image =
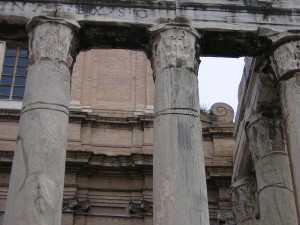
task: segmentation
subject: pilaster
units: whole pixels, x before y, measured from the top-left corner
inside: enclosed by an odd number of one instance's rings
[[[70,76],[77,52],[79,24],[74,21],[61,18],[56,18],[40,16],[31,19],[27,26],[29,37],[29,65],[22,111],[20,121],[20,125],[14,157],[8,196],[4,221],[5,225],[17,224],[21,225],[34,224],[61,225],[62,202],[64,182],[68,116],[69,115],[70,87]]]

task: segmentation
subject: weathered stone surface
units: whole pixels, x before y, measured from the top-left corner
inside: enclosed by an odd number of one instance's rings
[[[153,132],[153,121],[154,117],[151,109],[145,110],[146,106],[153,105],[153,90],[154,84],[151,70],[143,52],[135,52],[128,50],[97,49],[84,52],[77,56],[72,75],[72,86],[71,93],[73,102],[77,101],[77,106],[70,105],[70,119],[68,129],[68,137],[64,195],[64,199],[77,198],[81,201],[88,199],[91,203],[91,207],[87,215],[84,211],[63,210],[62,225],[84,225],[98,224],[107,218],[114,224],[132,224],[134,220],[137,225],[152,225],[152,215],[141,217],[129,213],[128,202],[133,201],[152,200],[152,184],[153,176],[152,172]],[[200,114],[203,132],[205,159],[206,166],[210,224],[218,225],[224,215],[232,211],[228,191],[232,169],[233,129],[233,123],[224,125],[215,115]],[[3,224],[3,220],[12,160],[17,138],[20,110],[12,108],[7,104],[1,104],[0,109],[0,130],[5,131],[0,133],[0,224]],[[117,101],[117,96],[124,94],[122,83],[131,83],[132,105]],[[105,89],[98,90],[100,81],[105,83]],[[87,105],[79,105],[90,102],[90,112],[86,112]],[[132,114],[139,109],[139,114]],[[7,101],[4,103],[17,103]]]
[[[155,97],[154,144],[154,163],[153,167],[154,175],[154,224],[160,225],[183,224],[209,224],[207,196],[201,128],[199,116],[198,84],[197,77],[198,53],[197,49],[198,43],[198,35],[190,26],[175,24],[151,30],[153,35],[151,44],[152,52],[151,61],[155,79]]]
[[[66,14],[75,18],[83,27],[81,34],[81,40],[83,48],[100,47],[143,49],[148,41],[146,29],[151,26],[163,23],[174,22],[189,22],[197,29],[204,31],[202,54],[213,56],[232,56],[255,55],[262,53],[268,46],[267,39],[258,35],[258,30],[262,27],[271,29],[279,32],[298,29],[300,24],[299,16],[300,6],[297,0],[286,1],[282,0],[273,1],[269,0],[222,0],[214,1],[204,0],[198,1],[194,0],[182,1],[125,1],[121,0],[109,1],[95,1],[83,2],[79,0],[57,1],[21,1],[0,1],[0,27],[2,31],[0,35],[3,39],[11,38],[21,40],[27,39],[21,28],[32,16]]]
[[[261,223],[265,225],[286,225],[284,224],[294,225],[298,224],[294,195],[289,162],[284,139],[284,132],[281,118],[275,115],[266,116],[259,116],[251,121],[247,128],[248,138],[250,142],[249,146],[255,166],[256,171],[257,187],[259,196]]]
[[[291,170],[297,206],[298,222],[300,221],[300,170],[300,163],[299,165],[300,155],[299,147],[300,145],[300,106],[299,108],[300,91],[300,35],[296,33],[283,33],[270,37],[273,42],[273,53],[270,57],[272,67],[278,83],[278,88],[285,126],[288,151],[290,156],[290,160]]]
[[[278,81],[285,80],[293,76],[294,72],[300,72],[300,35],[296,33],[297,34],[289,33],[281,33],[269,38],[274,42],[272,47],[271,45],[271,50],[274,50],[270,56],[271,65],[276,76]]]
[[[3,69],[4,56],[5,56],[6,43],[2,41],[0,41],[0,71],[4,70]]]
[[[211,109],[211,113],[218,118],[218,122],[220,122],[224,124],[228,124],[233,122],[234,115],[234,111],[232,107],[230,105],[223,103],[216,103],[212,105]]]
[[[75,54],[77,49],[77,33],[79,26],[76,22],[71,23],[66,20],[58,18],[42,17],[32,19],[28,26],[30,41],[29,47],[30,53],[30,65],[28,69],[27,81],[20,124],[11,177],[4,221],[4,225],[19,224],[21,225],[34,224],[56,225],[61,224],[61,213],[65,163],[68,119],[69,112],[68,107],[70,99],[70,75],[75,58]]]
[[[253,178],[249,177],[245,177],[241,179],[232,184],[230,192],[232,198],[233,208],[233,212],[235,219],[236,224],[239,225],[254,225],[259,224],[258,220],[257,219],[259,216],[259,210],[257,189],[256,182]]]

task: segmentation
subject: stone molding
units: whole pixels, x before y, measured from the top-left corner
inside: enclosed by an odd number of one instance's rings
[[[252,220],[256,218],[258,218],[259,214],[258,202],[258,198],[256,182],[253,178],[249,177],[245,177],[239,180],[238,179],[235,183],[234,182],[230,188],[229,194],[231,195],[232,199],[234,216],[237,224],[239,224],[243,222],[248,220]]]
[[[75,61],[77,53],[79,41],[77,37],[80,27],[80,25],[75,21],[68,19],[59,18],[46,16],[38,16],[34,17],[28,22],[27,27],[30,42],[29,45],[29,64],[32,65],[39,59],[46,59],[57,60],[64,63],[71,69]],[[66,26],[71,29],[65,29]]]
[[[198,69],[200,61],[199,57],[200,43],[200,39],[201,37],[195,29],[191,25],[185,24],[164,24],[149,28],[150,35],[151,33],[149,48],[150,52],[149,54],[153,71],[154,81],[156,77],[156,74],[160,73],[163,69],[172,67],[177,68],[185,68],[189,69],[193,71],[197,74]]]

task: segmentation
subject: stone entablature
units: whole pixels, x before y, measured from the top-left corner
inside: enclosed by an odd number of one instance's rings
[[[209,0],[177,2],[124,2],[120,0],[110,5],[108,1],[85,4],[74,0],[67,3],[40,1],[0,1],[0,39],[29,42],[29,58],[28,77],[20,119],[19,133],[15,135],[17,141],[4,220],[4,225],[19,224],[61,224],[63,190],[70,94],[70,78],[80,39],[81,49],[109,47],[146,50],[150,57],[155,79],[155,104],[148,104],[147,90],[138,101],[136,89],[145,90],[146,85],[137,89],[136,80],[128,77],[121,81],[120,87],[127,86],[126,91],[117,96],[105,95],[102,103],[111,97],[110,102],[119,101],[126,109],[115,108],[129,112],[134,116],[143,115],[153,109],[154,115],[153,127],[149,124],[141,126],[134,125],[131,118],[129,123],[100,123],[82,119],[72,123],[71,136],[75,134],[76,138],[71,140],[71,146],[78,151],[91,152],[96,155],[129,155],[142,150],[139,154],[148,154],[153,144],[153,175],[154,224],[209,224],[208,203],[206,183],[220,192],[222,181],[216,178],[211,180],[205,170],[204,149],[200,119],[197,78],[200,50],[203,56],[257,56],[252,62],[253,68],[245,70],[245,77],[240,98],[245,100],[245,104],[240,104],[241,111],[237,120],[237,141],[234,159],[233,183],[240,181],[242,177],[256,177],[259,197],[264,206],[260,211],[262,223],[275,225],[296,224],[295,209],[300,219],[300,191],[299,144],[300,136],[299,101],[299,39],[298,34],[300,5],[296,0],[288,2],[281,0],[235,1],[223,0],[213,3]],[[105,166],[87,165],[74,174],[70,187],[76,187],[83,199],[86,191],[98,192],[103,189],[88,187],[104,180],[105,191],[117,182],[112,179],[116,173],[122,186],[118,191],[125,187],[127,194],[133,190],[146,201],[152,196],[150,181],[145,178],[150,176],[148,167],[135,166],[124,170]],[[256,124],[252,123],[250,117],[264,112],[274,117],[282,113],[291,168],[290,176],[287,155],[275,151],[277,146],[272,145],[272,141],[256,138]],[[267,204],[266,188],[273,188],[268,194],[281,198],[283,191],[288,191],[287,205],[295,199],[297,207],[293,206],[272,223],[268,218],[268,211],[280,211],[281,204]],[[72,101],[79,111],[99,116],[103,109],[93,107],[92,97],[77,93],[80,97]],[[272,162],[275,157],[287,178],[284,188],[265,175],[269,171],[271,179],[279,177],[271,172],[280,170],[275,166],[268,171],[261,170],[259,164],[265,160]],[[262,156],[257,150],[267,142],[271,145],[271,153]],[[274,131],[264,124],[263,135],[270,136]],[[212,136],[214,151],[219,135],[216,131]],[[91,216],[107,216],[92,208]],[[123,207],[121,217],[131,219],[135,218],[125,213]],[[104,81],[112,82],[112,74],[108,73]],[[84,85],[85,80],[82,75],[78,83]],[[131,103],[130,109],[126,108],[126,100]],[[96,96],[96,103],[103,96]],[[74,182],[82,183],[78,188]],[[237,221],[244,224],[246,219]],[[283,147],[285,143],[279,138]],[[100,193],[92,193],[93,197]],[[118,207],[112,207],[116,212]],[[290,180],[293,184],[293,193]],[[5,138],[3,146],[7,143]]]
[[[80,23],[83,28],[81,34],[81,48],[103,47],[118,48],[137,49],[144,49],[148,42],[147,28],[157,24],[174,22],[181,23],[189,23],[199,31],[203,31],[203,47],[201,54],[211,56],[234,56],[255,55],[265,50],[268,46],[267,38],[261,36],[258,31],[262,28],[279,32],[298,29],[300,5],[297,0],[286,1],[282,0],[278,1],[258,0],[245,1],[241,0],[234,1],[226,0],[212,1],[206,0],[196,1],[192,0],[176,2],[172,1],[100,1],[91,1],[84,3],[78,0],[68,1],[69,4],[50,1],[0,1],[0,28],[7,31],[0,35],[1,39],[23,40],[27,38],[25,31],[25,25],[31,17],[40,15],[72,18]],[[7,16],[15,19],[7,20]],[[111,27],[107,31],[107,23]],[[20,25],[24,25],[23,31]]]

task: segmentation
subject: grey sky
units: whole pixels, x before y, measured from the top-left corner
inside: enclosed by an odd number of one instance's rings
[[[199,70],[199,85],[200,105],[209,109],[214,103],[219,102],[223,102],[229,104],[233,108],[236,114],[236,110],[238,102],[237,98],[238,88],[243,72],[244,64],[244,58],[219,58],[201,57],[201,62]]]

